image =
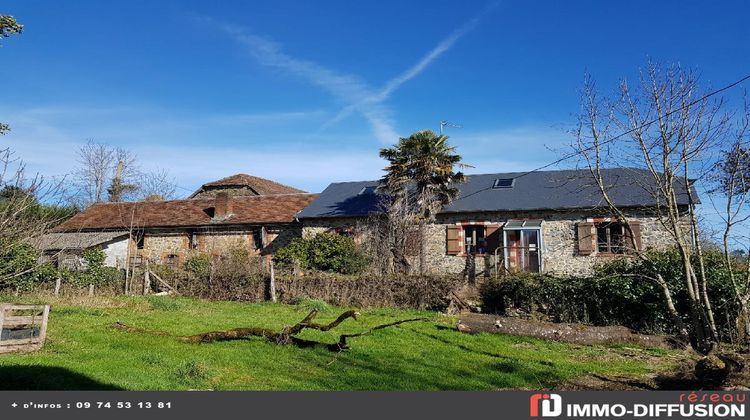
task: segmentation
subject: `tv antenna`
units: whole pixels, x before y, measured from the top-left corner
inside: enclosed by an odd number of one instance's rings
[[[446,120],[441,120],[440,123],[440,135],[442,135],[445,127],[458,128],[463,128],[463,126],[459,124],[455,124],[450,122]]]

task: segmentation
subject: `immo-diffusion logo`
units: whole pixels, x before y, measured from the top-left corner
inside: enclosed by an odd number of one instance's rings
[[[653,394],[662,397],[667,401],[651,402],[617,402],[609,399],[617,400],[616,396],[597,395],[594,399],[607,399],[601,402],[571,403],[563,403],[561,395],[550,393],[535,393],[530,396],[530,417],[557,417],[564,416],[568,418],[617,418],[621,417],[642,418],[745,418],[745,414],[747,394],[740,392],[715,392],[707,391],[699,394],[695,392],[681,393],[677,399],[671,394]]]
[[[556,394],[545,394],[537,393],[530,396],[530,417],[540,417],[540,407],[541,409],[541,417],[556,417],[562,415],[562,399],[560,395]]]

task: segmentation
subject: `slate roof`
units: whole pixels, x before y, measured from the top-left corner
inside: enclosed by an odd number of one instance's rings
[[[459,185],[460,197],[443,209],[443,213],[495,211],[522,211],[560,209],[589,209],[606,207],[606,203],[588,170],[560,170],[526,173],[522,172],[469,175],[466,183]],[[332,183],[307,207],[297,217],[307,218],[362,216],[379,212],[382,195],[364,192],[360,194],[367,187],[378,186],[378,181]],[[655,186],[651,173],[646,170],[631,168],[614,168],[603,170],[604,181],[610,186],[609,193],[615,203],[622,207],[652,207],[656,204],[652,192]],[[496,179],[513,179],[511,188],[493,188]],[[680,204],[688,205],[686,188],[678,186]]]
[[[86,249],[98,245],[109,242],[115,239],[124,238],[128,236],[128,231],[109,231],[105,232],[82,232],[60,233],[49,233],[30,240],[31,244],[40,250],[45,251],[71,249]]]
[[[95,204],[84,211],[79,213],[56,228],[55,232],[67,232],[112,229],[128,229],[131,225],[135,228],[206,226],[251,224],[286,223],[293,222],[297,213],[316,198],[317,194],[297,193],[293,194],[258,196],[247,196],[231,197],[232,215],[219,221],[212,219],[214,199],[193,199],[166,201],[146,202],[110,203]]]
[[[297,193],[304,193],[305,191],[263,178],[240,173],[223,178],[222,179],[204,184],[189,197],[191,198],[206,190],[212,189],[238,187],[247,187],[251,189],[258,195],[271,195]]]

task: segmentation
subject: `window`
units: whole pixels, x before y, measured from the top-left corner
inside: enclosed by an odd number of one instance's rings
[[[485,225],[467,225],[463,227],[464,233],[464,252],[467,254],[483,254],[487,251],[487,246],[485,238]]]
[[[492,187],[493,189],[508,188],[512,188],[514,184],[514,178],[497,178],[499,179],[495,179]]]
[[[503,229],[504,237],[504,255],[505,265],[508,270],[512,272],[541,272],[543,263],[541,248],[542,238],[541,232],[542,220],[510,220],[505,225]]]
[[[196,232],[194,231],[190,231],[189,234],[189,248],[192,249],[197,249],[198,247],[198,236]]]
[[[332,230],[332,232],[338,235],[342,236],[351,237],[353,238],[355,235],[354,228],[351,226],[347,226],[345,227],[337,227]]]
[[[596,228],[597,251],[601,253],[620,254],[624,253],[625,248],[624,243],[625,232],[624,225],[618,222],[603,222],[595,224]]]
[[[264,248],[265,235],[265,231],[262,227],[253,231],[253,238],[255,249],[260,250]]]
[[[171,269],[176,269],[179,265],[179,256],[174,254],[170,254],[165,257],[165,265]]]
[[[484,221],[480,222],[463,222],[446,226],[446,254],[451,255],[464,256],[493,254],[500,246],[501,238],[500,223],[493,223],[489,221]],[[414,242],[414,248],[418,250],[418,246],[422,241],[419,229],[414,229],[407,237],[407,244]]]
[[[145,241],[145,235],[141,233],[137,235],[136,240],[137,249],[144,249]]]
[[[139,267],[143,265],[143,258],[141,255],[137,255],[135,256],[131,256],[130,259],[130,265],[134,267]]]

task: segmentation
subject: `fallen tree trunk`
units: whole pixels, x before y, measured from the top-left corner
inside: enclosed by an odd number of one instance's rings
[[[336,343],[326,343],[295,337],[306,328],[322,331],[328,331],[335,328],[347,319],[351,318],[356,320],[359,313],[352,310],[344,312],[333,321],[327,324],[320,324],[311,322],[317,315],[317,310],[312,310],[303,320],[292,326],[286,327],[279,331],[275,331],[267,328],[257,327],[248,327],[238,328],[222,331],[212,331],[190,336],[176,337],[182,342],[199,344],[220,341],[228,341],[245,339],[253,337],[259,337],[276,344],[285,345],[294,345],[301,348],[324,347],[331,351],[341,351],[349,348],[347,339],[371,334],[375,331],[409,322],[426,320],[428,318],[417,318],[401,320],[385,324],[378,325],[360,333],[342,334]],[[162,336],[169,335],[168,333],[147,330],[128,326],[117,321],[112,327],[123,331],[130,332],[144,333]]]
[[[639,334],[625,327],[619,326],[599,327],[580,324],[560,323],[545,322],[485,314],[469,313],[462,313],[458,325],[459,331],[470,333],[486,332],[522,336],[526,336],[585,345],[608,344],[633,344],[645,347],[672,348],[684,348],[687,344],[673,337]]]

